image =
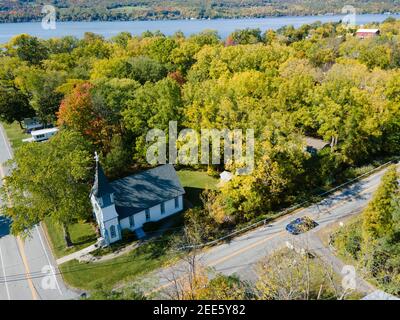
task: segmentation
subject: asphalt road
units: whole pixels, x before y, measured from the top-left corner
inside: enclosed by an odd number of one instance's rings
[[[324,259],[333,266],[336,271],[340,272],[341,261],[332,254],[328,254],[327,249],[322,246],[322,242],[316,240],[316,232],[347,217],[359,213],[366,205],[379,184],[382,176],[386,170],[384,169],[326,198],[319,203],[281,218],[268,225],[256,229],[223,244],[209,248],[199,255],[199,260],[202,265],[212,267],[218,272],[228,275],[235,273],[243,279],[251,281],[257,279],[255,268],[260,259],[270,254],[277,249],[287,246],[287,243],[317,252]],[[304,215],[308,215],[319,223],[318,227],[300,236],[294,236],[285,231],[285,227],[289,222]],[[162,292],[170,286],[172,276],[179,277],[179,271],[183,269],[179,264],[169,268],[160,270],[151,276],[152,282],[156,281],[155,292]],[[360,278],[357,289],[363,292],[369,292],[372,288]]]
[[[42,300],[71,299],[76,298],[78,294],[66,288],[61,276],[60,276],[43,230],[40,225],[34,227],[29,238],[24,241],[18,237],[11,235],[9,229],[9,221],[0,213],[0,300]],[[12,151],[9,144],[2,126],[0,124],[0,165],[12,157]],[[3,166],[0,169],[0,174],[2,178],[8,173],[8,169]],[[2,179],[0,179],[0,185],[2,185]]]

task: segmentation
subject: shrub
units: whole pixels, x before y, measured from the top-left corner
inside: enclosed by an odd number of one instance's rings
[[[147,222],[143,224],[143,227],[142,227],[145,232],[152,232],[157,231],[160,227],[160,222],[155,222],[149,221],[151,222]]]
[[[362,241],[360,221],[355,221],[339,230],[334,236],[334,244],[336,248],[341,254],[348,255],[357,260],[359,258],[359,254],[361,250],[361,243]]]
[[[136,240],[136,234],[132,231],[129,229],[123,229],[122,232],[122,239],[125,241],[131,241]]]

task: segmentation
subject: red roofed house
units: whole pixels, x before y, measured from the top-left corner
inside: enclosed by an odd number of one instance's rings
[[[375,37],[380,35],[380,30],[378,29],[358,29],[356,32],[356,36],[361,39],[368,38],[370,38]]]

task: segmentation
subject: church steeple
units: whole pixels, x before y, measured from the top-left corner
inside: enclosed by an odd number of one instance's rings
[[[95,153],[96,166],[95,179],[91,192],[91,196],[90,197],[93,209],[93,213],[98,224],[100,233],[104,239],[106,244],[112,243],[121,239],[120,224],[119,226],[118,214],[115,207],[114,198],[114,190],[110,184],[100,164],[98,155]]]
[[[110,185],[106,176],[99,162],[99,158],[96,151],[95,156],[96,164],[96,168],[95,179],[92,189],[92,194],[97,198],[102,198],[108,195],[110,195],[114,193],[114,191]]]

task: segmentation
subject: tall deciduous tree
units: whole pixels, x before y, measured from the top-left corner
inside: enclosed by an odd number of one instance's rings
[[[234,44],[241,44],[239,45],[248,44],[254,44],[262,41],[261,33],[261,29],[252,29],[246,28],[248,29],[238,30],[234,31],[229,37],[231,38]]]
[[[393,213],[395,210],[394,204],[395,206],[394,198],[399,196],[399,176],[396,170],[396,166],[391,166],[383,177],[380,185],[373,198],[363,213],[363,234],[364,242],[368,246],[371,242],[389,234],[393,231]]]
[[[3,209],[5,213],[12,221],[11,229],[12,233],[26,235],[32,227],[47,217],[52,217],[64,228],[66,245],[72,245],[67,227],[79,219],[87,218],[90,214],[90,204],[88,196],[90,191],[89,181],[92,173],[92,162],[90,148],[82,136],[75,132],[69,131],[61,131],[47,143],[40,144],[32,143],[21,146],[16,152],[12,165],[13,169],[10,176],[6,177],[4,187],[0,190],[4,204]]]
[[[27,62],[32,65],[39,65],[42,61],[48,57],[48,49],[43,42],[44,41],[26,34],[21,34],[11,39],[9,43],[5,47],[9,55],[17,56],[22,60]]]
[[[29,96],[25,94],[16,84],[16,73],[18,73],[18,69],[25,66],[23,62],[17,58],[7,57],[1,57],[0,60],[0,120],[10,123],[18,121],[22,129],[21,121],[24,119],[36,115],[29,103]]]
[[[65,82],[66,75],[65,72],[43,70],[37,67],[26,67],[18,70],[16,81],[22,92],[29,97],[29,101],[31,106],[44,123],[51,123],[55,120],[57,111],[58,111],[63,94],[56,89]]]
[[[154,84],[148,83],[137,89],[133,100],[129,101],[127,109],[122,112],[126,128],[130,131],[137,137],[137,149],[139,154],[143,154],[144,150],[143,140],[146,134],[149,129],[157,128],[163,130],[167,130],[170,121],[179,121],[182,116],[182,105],[180,88],[177,82],[169,78],[166,78]]]
[[[108,135],[107,128],[105,121],[97,111],[94,104],[91,89],[92,91],[93,85],[89,83],[84,83],[82,84],[78,84],[64,99],[61,104],[58,114],[58,124],[69,128],[76,131],[90,139],[95,145],[101,145],[106,140]]]
[[[20,124],[22,129],[21,123],[24,118],[28,118],[34,116],[35,114],[34,110],[29,106],[29,101],[25,95],[19,90],[14,87],[7,88],[0,86],[0,120],[9,123],[16,121]]]

